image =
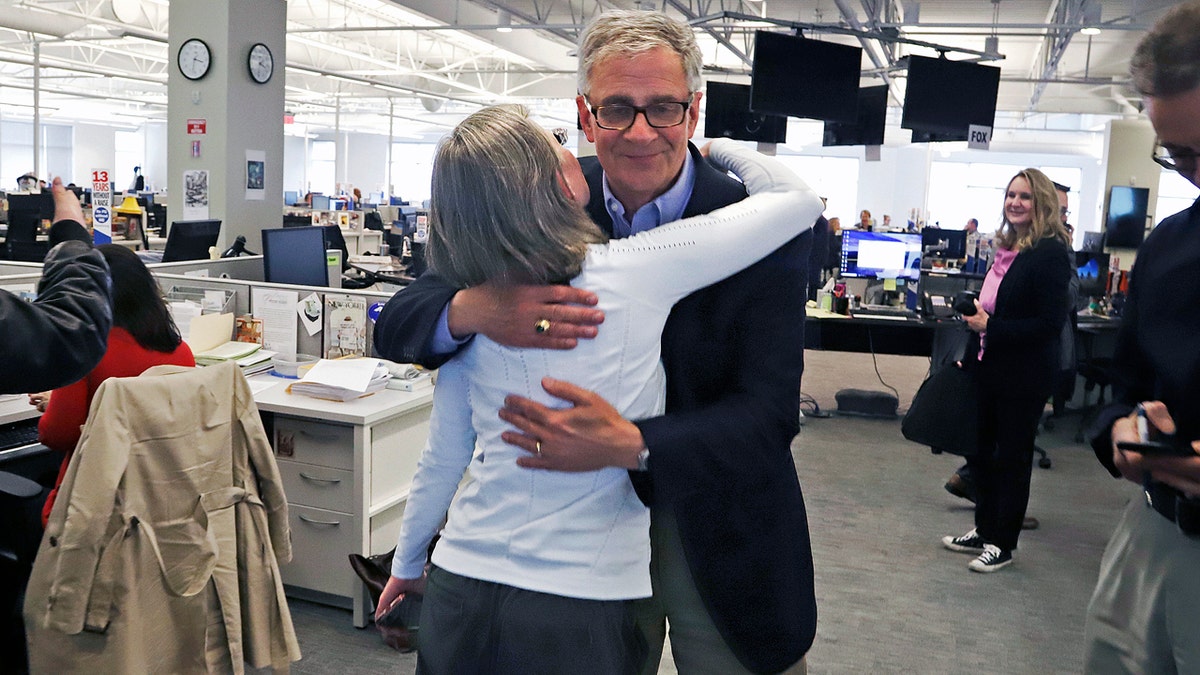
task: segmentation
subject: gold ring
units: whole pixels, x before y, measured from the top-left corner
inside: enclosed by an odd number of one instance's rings
[[[540,458],[542,455],[541,441],[537,440],[535,443],[536,455]]]
[[[551,328],[551,322],[546,319],[542,319],[535,324],[534,329],[536,333],[540,334],[544,334],[549,332]]]

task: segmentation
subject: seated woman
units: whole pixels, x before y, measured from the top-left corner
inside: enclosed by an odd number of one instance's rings
[[[675,222],[625,239],[609,241],[584,212],[588,189],[577,160],[516,107],[496,106],[470,115],[440,144],[434,166],[429,255],[431,267],[454,285],[569,283],[595,292],[604,304],[606,330],[570,351],[512,349],[480,335],[440,371],[428,443],[420,461],[405,512],[392,572],[376,612],[377,619],[405,592],[422,589],[427,546],[449,508],[448,522],[433,554],[420,625],[419,670],[428,673],[475,672],[633,673],[638,670],[644,653],[628,600],[650,596],[649,515],[622,467],[577,473],[538,471],[517,466],[524,451],[501,440],[507,425],[496,416],[507,394],[514,393],[555,405],[539,384],[550,373],[598,393],[630,420],[661,414],[664,407],[664,376],[660,361],[660,336],[671,306],[694,290],[716,282],[748,266],[811,227],[823,208],[815,193],[778,163],[725,139],[712,142],[712,159],[741,176],[752,196],[708,215]],[[471,479],[450,505],[467,468]]]
[[[42,510],[42,526],[46,524],[71,457],[87,417],[93,395],[103,381],[111,377],[133,377],[156,365],[194,366],[195,362],[189,346],[183,342],[156,281],[136,253],[121,245],[108,244],[97,247],[109,266],[112,282],[113,326],[108,335],[107,350],[98,365],[83,379],[47,394],[31,395],[31,401],[44,410],[39,425],[39,442],[64,455],[55,487],[50,493]]]

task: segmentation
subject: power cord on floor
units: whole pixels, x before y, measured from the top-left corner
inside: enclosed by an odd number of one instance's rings
[[[832,417],[831,413],[821,411],[819,404],[814,397],[801,392],[800,399],[800,408],[802,413],[807,417],[811,417],[820,419]]]
[[[875,372],[880,383],[892,392],[898,402],[899,398],[899,394],[897,389],[884,381],[878,367],[877,356],[874,350],[872,332],[869,326],[867,331],[868,339],[868,343]]]

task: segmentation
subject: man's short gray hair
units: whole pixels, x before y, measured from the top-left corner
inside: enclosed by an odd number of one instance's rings
[[[605,236],[578,204],[566,197],[559,183],[561,161],[548,133],[530,120],[523,106],[501,105],[485,108],[467,117],[438,146],[433,169],[429,239],[427,253],[430,268],[456,287],[463,288],[489,281],[529,283],[562,283],[579,274],[588,244],[605,242]]]
[[[1144,95],[1164,97],[1186,93],[1200,86],[1200,2],[1191,1],[1179,5],[1168,11],[1140,41],[1131,59],[1131,73],[1135,90]]]
[[[596,65],[612,57],[631,57],[658,47],[666,47],[680,56],[689,92],[699,91],[703,84],[701,74],[702,56],[691,27],[663,13],[655,11],[617,10],[602,13],[584,30],[579,40],[577,81],[579,93],[586,96],[590,91],[590,74]]]

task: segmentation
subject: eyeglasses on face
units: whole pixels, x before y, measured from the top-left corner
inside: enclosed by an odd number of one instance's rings
[[[1066,217],[1070,215],[1071,211],[1066,207],[1061,207],[1060,210],[1061,216]]]
[[[1200,154],[1194,150],[1188,149],[1171,148],[1163,145],[1156,139],[1152,159],[1158,164],[1164,168],[1182,173],[1189,174],[1195,171],[1197,163],[1197,158]]]
[[[691,101],[667,101],[640,107],[620,104],[595,106],[590,109],[596,123],[601,129],[612,130],[625,130],[633,125],[639,113],[643,115],[649,125],[654,128],[669,128],[682,124],[686,116],[686,112],[691,105]]]

